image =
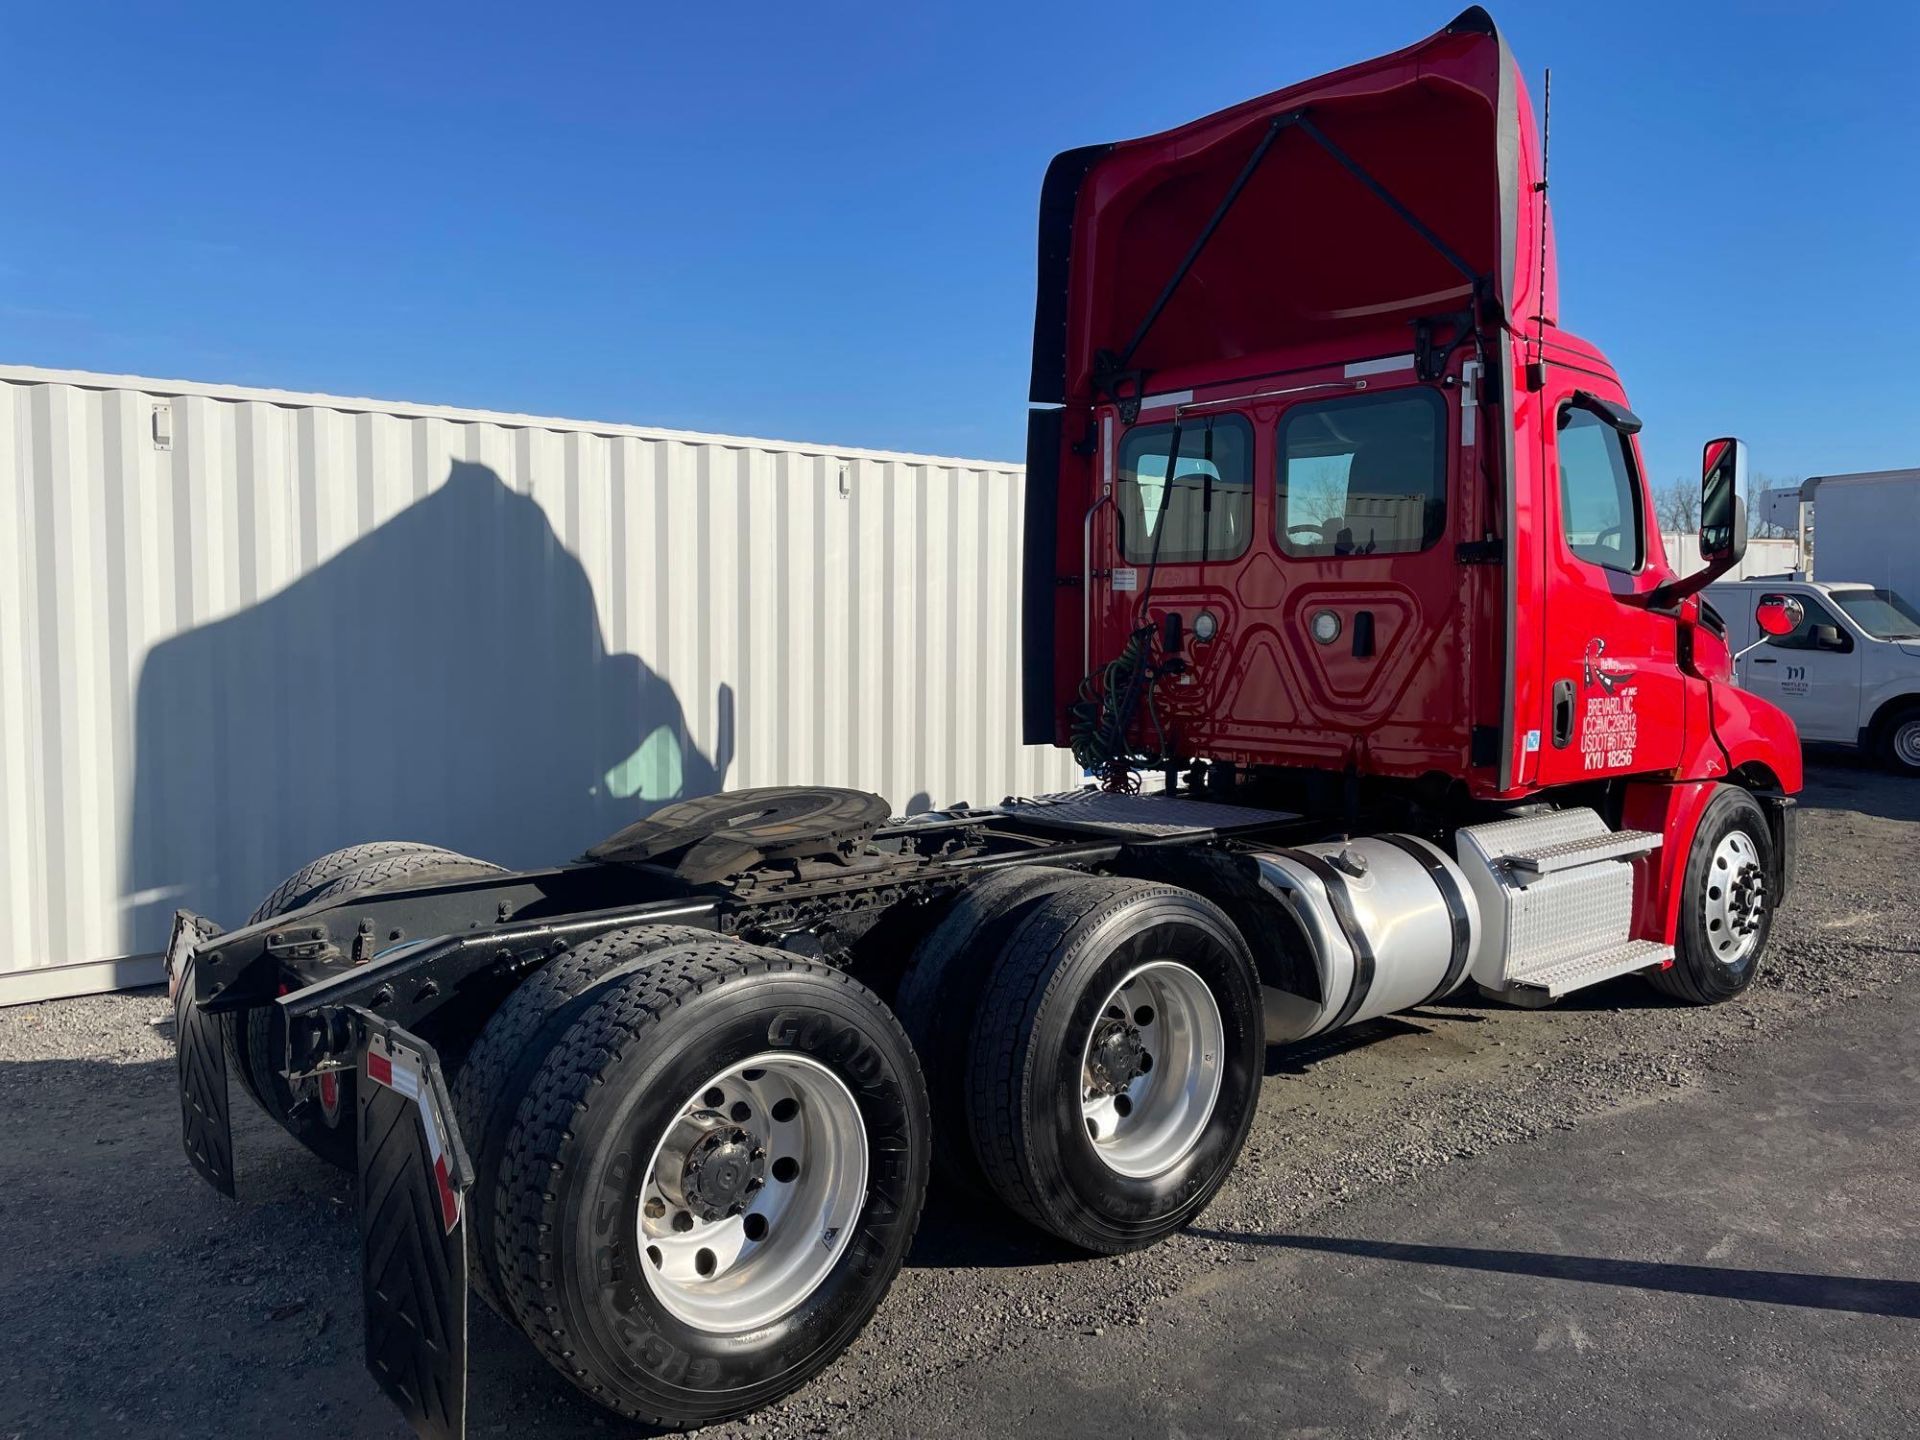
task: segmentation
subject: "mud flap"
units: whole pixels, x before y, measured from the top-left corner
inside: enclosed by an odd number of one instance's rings
[[[194,1168],[221,1193],[233,1198],[235,1186],[225,1042],[218,1016],[207,1014],[194,1001],[194,962],[196,949],[222,932],[218,925],[183,910],[176,912],[164,963],[176,1021],[176,1052],[184,1150]]]
[[[366,1364],[417,1433],[435,1440],[456,1440],[464,1434],[468,1353],[468,1267],[464,1199],[473,1174],[459,1136],[441,1066],[432,1046],[357,1006],[352,1011],[365,1037],[357,1086],[358,1182]]]

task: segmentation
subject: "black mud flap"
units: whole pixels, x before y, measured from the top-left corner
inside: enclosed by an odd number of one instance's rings
[[[357,1006],[353,1012],[364,1036],[358,1097],[358,1182],[366,1362],[381,1387],[421,1436],[450,1440],[463,1436],[466,1412],[468,1269],[464,1200],[473,1174],[458,1133],[440,1062],[431,1045]]]
[[[201,1009],[194,1001],[194,962],[196,949],[223,931],[218,925],[183,910],[176,912],[164,963],[176,1022],[176,1053],[184,1149],[192,1165],[207,1181],[229,1198],[235,1195],[233,1155],[225,1042],[219,1019]]]

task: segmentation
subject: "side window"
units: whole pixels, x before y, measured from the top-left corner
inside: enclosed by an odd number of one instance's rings
[[[1793,592],[1793,598],[1799,601],[1803,609],[1802,619],[1797,627],[1786,635],[1765,637],[1767,646],[1788,650],[1848,652],[1854,648],[1851,637],[1832,612],[1810,594],[1803,592]]]
[[[1131,564],[1184,564],[1232,559],[1245,552],[1250,539],[1252,504],[1251,477],[1252,432],[1250,424],[1240,416],[1224,416],[1184,423],[1179,428],[1177,460],[1170,465],[1173,425],[1137,426],[1126,434],[1119,455],[1119,482],[1116,492],[1123,556]]]
[[[1417,552],[1437,542],[1445,526],[1445,404],[1437,391],[1421,388],[1297,404],[1284,414],[1278,432],[1277,540],[1287,555],[1314,557]]]
[[[1579,559],[1617,571],[1638,571],[1644,559],[1644,534],[1639,492],[1625,437],[1599,416],[1583,408],[1567,406],[1560,411],[1557,441],[1562,532],[1571,551]]]

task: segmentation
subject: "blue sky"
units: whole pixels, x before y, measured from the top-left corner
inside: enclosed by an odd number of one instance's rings
[[[1050,155],[1073,145],[1149,132],[1428,34],[1458,7],[1108,4],[1096,6],[384,5],[12,6],[0,20],[7,65],[0,158],[0,361],[358,394],[837,443],[1017,459],[1023,444],[1036,195]],[[1627,381],[1656,478],[1692,474],[1701,441],[1731,431],[1751,442],[1755,468],[1773,477],[1920,464],[1914,361],[1920,329],[1920,90],[1911,71],[1920,30],[1915,7],[1664,4],[1495,7],[1529,76],[1554,68],[1553,167],[1565,323],[1607,348]]]

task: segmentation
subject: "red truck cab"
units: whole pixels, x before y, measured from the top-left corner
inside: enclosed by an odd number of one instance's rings
[[[1731,689],[1724,634],[1679,583],[1660,536],[1627,394],[1600,349],[1560,328],[1554,245],[1531,99],[1493,22],[1477,7],[1421,43],[1144,139],[1067,151],[1053,162],[1044,188],[1031,415],[1026,697],[1028,740],[1083,747],[1112,685],[1133,685],[1124,731],[1136,754],[1167,762],[1317,769],[1410,780],[1441,776],[1490,801],[1626,775],[1708,781],[1740,771],[1765,788],[1799,788],[1798,744],[1785,716]]]
[[[1799,740],[1784,714],[1734,687],[1724,628],[1696,592],[1745,547],[1739,442],[1708,446],[1706,570],[1683,581],[1664,550],[1627,392],[1599,347],[1562,329],[1542,145],[1524,80],[1493,21],[1477,6],[1423,42],[1152,136],[1060,154],[1043,185],[1030,425],[1024,693],[1027,740],[1068,746],[1117,788],[1148,764],[1197,777],[1210,792],[1262,777],[1327,775],[1482,804],[1577,793],[1617,823],[1660,832],[1665,850],[1641,860],[1641,934],[1673,939],[1680,864],[1715,785],[1730,780],[1772,802],[1783,889],[1792,848],[1783,799],[1801,786]]]

